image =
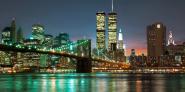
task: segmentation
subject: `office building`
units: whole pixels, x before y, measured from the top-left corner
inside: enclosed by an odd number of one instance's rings
[[[65,33],[60,33],[59,35],[54,38],[54,47],[59,47],[64,46],[70,43],[69,34]]]
[[[105,33],[106,27],[105,29],[106,25],[106,14],[103,12],[99,12],[97,13],[96,14],[96,48],[100,50],[102,49],[106,49],[106,38]]]
[[[45,47],[52,47],[53,45],[53,43],[54,39],[52,35],[46,34],[44,38],[44,42],[43,43]]]
[[[40,54],[31,52],[27,52],[23,54],[24,62],[23,61],[23,66],[26,67],[39,66],[40,62],[39,63],[40,58]],[[39,44],[40,41],[36,39],[25,39],[24,41],[24,45],[28,47],[28,49],[30,49],[34,50],[38,47],[40,43]]]
[[[108,49],[109,51],[113,50],[112,47],[113,49],[116,43],[117,45],[117,14],[118,13],[114,12],[113,5],[113,0],[112,1],[112,10],[108,15]]]
[[[119,50],[124,50],[123,37],[123,35],[121,29],[120,30],[118,35],[117,48]]]
[[[35,39],[39,40],[39,44],[42,44],[44,40],[44,26],[40,24],[36,24],[32,25],[32,38]]]
[[[5,27],[2,31],[1,38],[2,36],[1,41],[1,43],[4,44],[8,45],[12,44],[11,35],[11,27]]]
[[[164,55],[164,54],[166,50],[166,26],[164,24],[160,23],[154,23],[154,24],[147,26],[147,47],[148,57],[156,58],[162,55]]]
[[[123,39],[123,35],[121,29],[120,30],[118,35],[117,48],[117,52],[116,50],[117,56],[117,61],[122,62],[126,62],[126,60],[124,48]]]
[[[170,44],[175,45],[175,42],[173,36],[172,31],[170,31],[168,37],[168,44],[166,45],[172,45]]]

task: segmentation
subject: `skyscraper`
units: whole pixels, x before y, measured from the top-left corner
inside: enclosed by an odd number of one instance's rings
[[[164,54],[165,53],[166,43],[166,29],[165,25],[164,25],[161,23],[154,23],[154,24],[147,26],[147,49],[148,55],[149,57],[153,57],[155,58],[160,56]]]
[[[11,23],[11,35],[12,43],[15,43],[16,41],[16,24],[15,19],[14,17]]]
[[[120,30],[118,35],[117,48],[117,53],[116,51],[117,55],[117,61],[121,62],[125,62],[126,60],[124,48],[123,39],[123,35],[121,29]]]
[[[3,44],[7,44],[7,45],[11,44],[12,40],[11,39],[11,28],[9,27],[5,27],[2,31],[2,35],[1,38],[2,36],[1,43]]]
[[[117,45],[117,13],[114,12],[113,5],[113,0],[112,1],[112,10],[108,15],[108,49],[110,52],[112,47],[113,49],[112,45],[113,47],[116,43]]]
[[[96,44],[96,48],[99,49],[106,49],[106,44],[105,46],[106,42],[105,44],[106,39],[105,32],[106,23],[105,25],[106,17],[105,18],[106,14],[103,12],[99,12],[97,13],[96,14],[96,29],[97,33]]]
[[[118,38],[117,49],[122,50],[124,49],[123,39],[123,35],[121,29],[120,30],[118,36]]]
[[[22,28],[20,26],[17,32],[17,42],[22,43],[23,43],[24,38],[23,35]]]
[[[52,35],[46,34],[44,38],[45,38],[43,43],[45,47],[52,47],[53,45],[53,41],[54,39]]]
[[[171,45],[169,44],[175,45],[174,39],[173,36],[172,31],[169,32],[168,44],[166,45]]]
[[[69,34],[65,33],[60,33],[59,35],[54,38],[54,47],[59,47],[64,46],[70,43]]]
[[[40,45],[44,40],[44,26],[40,24],[34,24],[32,27],[32,35],[33,39],[36,39],[40,41]]]

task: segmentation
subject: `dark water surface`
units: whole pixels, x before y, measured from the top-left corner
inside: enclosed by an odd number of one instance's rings
[[[127,74],[97,73],[94,73],[90,74],[12,74],[10,75],[6,74],[0,75],[0,92],[185,92],[185,74]]]

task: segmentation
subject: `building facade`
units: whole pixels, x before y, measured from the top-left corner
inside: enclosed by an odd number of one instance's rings
[[[158,57],[162,55],[164,55],[164,54],[166,50],[165,47],[166,49],[166,26],[161,23],[154,23],[154,24],[147,26],[147,49],[148,57],[150,57],[154,58]]]
[[[4,44],[8,45],[11,44],[12,40],[11,39],[11,27],[5,27],[2,31],[1,38],[2,36],[1,41],[1,43]]]
[[[106,26],[106,14],[103,12],[100,12],[96,13],[96,48],[99,49],[106,49],[106,38],[105,34]]]
[[[44,26],[40,24],[35,24],[33,25],[32,26],[32,38],[35,39],[39,40],[39,42],[41,45],[44,40]]]
[[[23,54],[24,62],[23,63],[23,67],[27,67],[38,66],[40,65],[39,59],[40,61],[40,54],[31,52],[27,52]],[[28,47],[28,49],[32,49],[32,50],[36,49],[39,45],[39,40],[35,39],[25,39],[24,41],[24,45]]]
[[[55,47],[59,47],[64,46],[70,43],[69,34],[65,33],[60,33],[59,35],[54,38],[54,44],[53,42],[54,46]]]
[[[114,43],[115,44],[117,44],[117,13],[113,12],[112,12],[108,14],[108,49],[109,51],[113,50]]]
[[[123,36],[121,29],[120,30],[118,34],[117,49],[121,50],[125,50],[124,49]]]
[[[120,30],[118,34],[117,48],[117,52],[116,50],[117,56],[117,61],[120,62],[126,62],[126,58],[124,49],[123,36],[121,29]]]
[[[54,45],[53,44],[54,39],[52,35],[46,34],[44,38],[43,46],[44,45],[46,47],[50,48]]]

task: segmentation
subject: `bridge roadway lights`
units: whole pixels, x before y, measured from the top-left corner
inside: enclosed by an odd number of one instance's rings
[[[91,73],[92,71],[92,63],[90,59],[86,58],[80,58],[82,59],[77,59],[77,63],[76,70],[77,73]]]

